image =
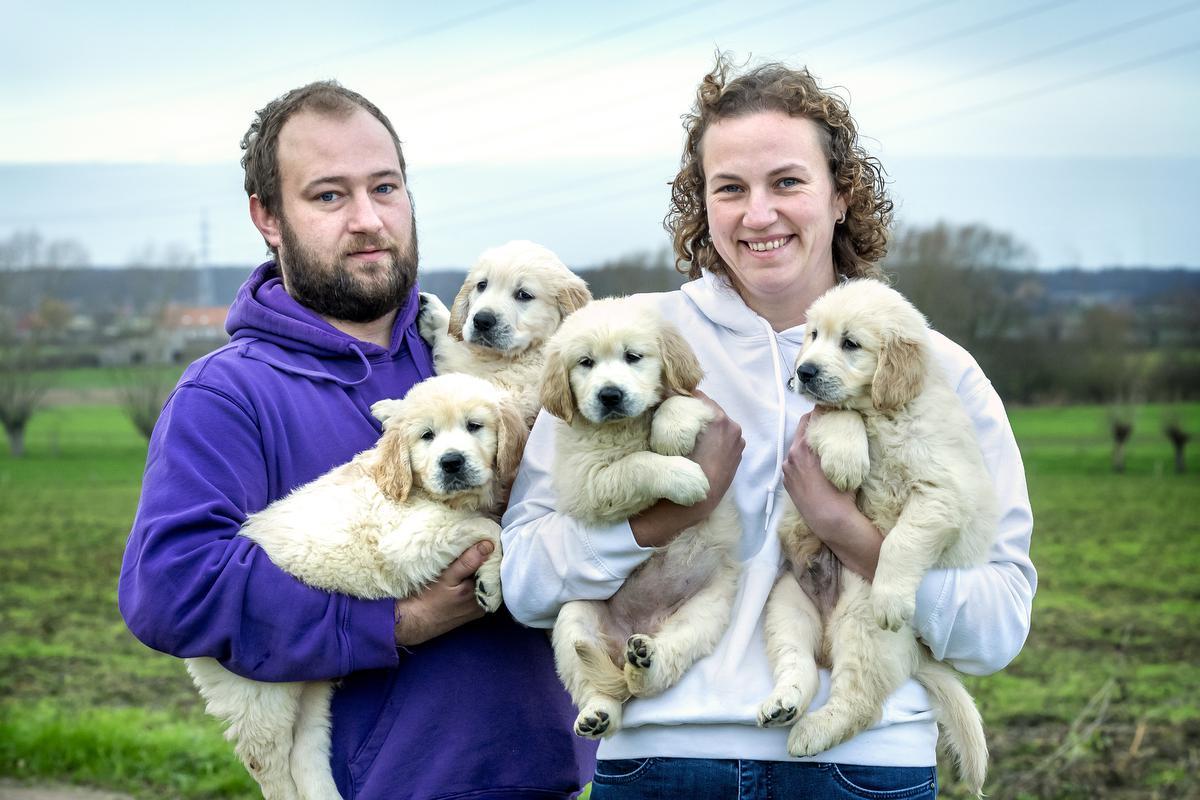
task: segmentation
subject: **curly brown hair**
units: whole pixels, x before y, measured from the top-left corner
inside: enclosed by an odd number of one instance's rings
[[[272,101],[256,112],[255,118],[241,140],[241,147],[244,152],[241,163],[245,173],[244,185],[248,196],[257,195],[264,208],[275,215],[280,215],[280,180],[277,151],[279,135],[286,122],[296,113],[307,110],[335,117],[345,117],[360,108],[368,112],[383,124],[394,142],[402,175],[406,175],[406,167],[400,141],[390,121],[375,105],[359,94],[343,87],[335,80],[314,82],[292,90]]]
[[[671,208],[663,223],[673,238],[677,270],[695,279],[705,270],[724,275],[728,269],[712,244],[708,228],[701,144],[708,127],[719,120],[772,111],[809,119],[817,125],[836,191],[847,201],[846,219],[835,227],[832,249],[835,271],[848,278],[881,276],[877,265],[887,252],[887,232],[892,220],[893,204],[886,192],[885,170],[877,159],[867,154],[858,141],[857,127],[843,98],[820,86],[806,68],[794,69],[779,63],[766,63],[738,75],[727,54],[719,54],[714,69],[701,80],[692,113],[683,116],[687,137],[678,174],[672,182]]]

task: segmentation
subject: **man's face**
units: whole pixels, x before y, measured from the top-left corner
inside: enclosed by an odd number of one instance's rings
[[[294,298],[325,317],[354,322],[368,322],[379,318],[403,304],[415,279],[417,259],[415,220],[394,144],[385,127],[365,110],[357,109],[346,118],[302,112],[289,119],[280,132],[278,152],[281,202],[275,242],[266,233],[269,243],[276,248],[286,288]]]

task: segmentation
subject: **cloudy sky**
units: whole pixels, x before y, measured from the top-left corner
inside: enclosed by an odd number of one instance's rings
[[[680,120],[718,47],[744,58],[806,64],[825,84],[843,87],[869,147],[887,166],[902,225],[978,221],[1012,233],[1033,247],[1040,266],[1200,265],[1193,239],[1200,174],[1200,2],[1091,2],[1087,0],[907,0],[845,3],[832,0],[568,3],[561,0],[486,0],[452,3],[342,2],[237,3],[47,2],[6,8],[0,50],[0,238],[35,228],[45,239],[79,238],[97,265],[121,265],[149,252],[174,252],[220,264],[253,264],[263,252],[241,192],[238,142],[256,109],[285,90],[313,79],[334,78],[371,98],[388,113],[405,143],[426,268],[466,265],[486,246],[519,237],[542,241],[579,267],[667,243],[660,225],[681,141]]]

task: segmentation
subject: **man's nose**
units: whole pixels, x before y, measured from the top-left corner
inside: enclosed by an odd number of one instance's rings
[[[352,198],[351,212],[348,225],[350,231],[356,233],[377,233],[384,227],[372,196],[368,193],[356,194]]]

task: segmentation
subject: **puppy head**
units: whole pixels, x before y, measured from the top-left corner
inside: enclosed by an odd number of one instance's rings
[[[541,402],[547,411],[571,424],[577,413],[593,425],[637,417],[656,406],[668,393],[691,394],[703,376],[693,352],[676,328],[660,318],[653,309],[640,302],[625,298],[593,301],[567,319],[548,345],[541,387]]]
[[[890,412],[900,409],[921,392],[928,361],[928,334],[925,318],[898,292],[876,280],[853,280],[829,290],[814,302],[807,312],[807,338],[797,358],[791,386],[820,405],[844,408]]]
[[[428,379],[414,386],[402,400],[379,401],[371,410],[383,422],[384,434],[380,441],[374,471],[375,480],[386,494],[400,502],[404,502],[417,487],[440,500],[489,508],[503,481],[510,480],[519,462],[527,431],[518,411],[505,401],[507,396],[487,381],[463,374],[449,374]]]
[[[516,241],[485,251],[470,271],[451,308],[449,331],[452,336],[471,345],[514,356],[540,345],[552,335],[565,317],[589,301],[591,296],[584,281],[574,274],[548,249],[529,241]]]

